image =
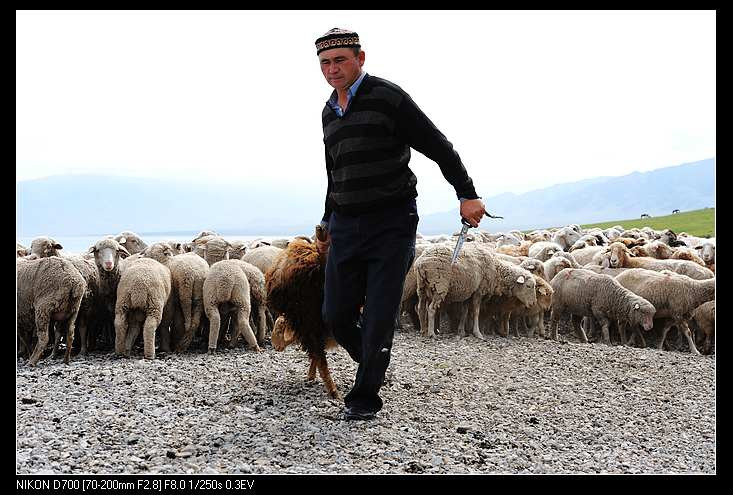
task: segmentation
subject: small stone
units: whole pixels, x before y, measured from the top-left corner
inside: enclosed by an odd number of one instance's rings
[[[171,450],[168,450],[166,453],[166,455],[167,457],[172,459],[176,458],[176,452]]]
[[[470,430],[470,426],[466,425],[461,425],[459,426],[458,426],[456,431],[461,434],[465,434],[466,433]]]

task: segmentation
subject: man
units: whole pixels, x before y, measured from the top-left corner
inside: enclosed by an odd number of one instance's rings
[[[316,241],[320,252],[328,251],[323,308],[323,319],[336,340],[359,365],[353,387],[345,397],[346,420],[372,419],[384,404],[378,394],[389,364],[395,324],[400,304],[405,276],[413,261],[418,218],[416,204],[416,177],[408,167],[411,146],[437,163],[460,200],[460,215],[476,228],[485,213],[485,206],[476,193],[472,181],[452,145],[399,86],[361,71],[365,58],[356,32],[334,28],[315,41],[323,76],[334,89],[322,113],[328,186],[322,223],[329,233],[325,241]]]

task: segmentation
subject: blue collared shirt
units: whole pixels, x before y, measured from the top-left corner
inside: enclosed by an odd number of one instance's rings
[[[339,117],[342,117],[351,100],[355,94],[359,87],[362,81],[367,74],[366,72],[362,72],[361,76],[351,85],[347,91],[347,97],[346,108],[342,109],[338,103],[338,93],[334,91],[327,103],[335,112]]]

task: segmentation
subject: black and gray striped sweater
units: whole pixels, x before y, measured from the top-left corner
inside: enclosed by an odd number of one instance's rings
[[[415,149],[438,164],[443,175],[454,188],[458,198],[477,199],[473,183],[453,146],[420,109],[408,94],[395,84],[374,76],[366,75],[342,117],[338,116],[327,103],[322,113],[328,186],[323,219],[327,223],[332,211],[353,215],[376,210],[415,198],[417,179],[408,166],[410,158],[410,147]]]

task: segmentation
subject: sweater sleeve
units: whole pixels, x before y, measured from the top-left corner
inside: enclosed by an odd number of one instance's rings
[[[325,148],[325,156],[327,177],[328,184],[327,189],[324,205],[324,214],[322,218],[321,225],[325,227],[328,231],[328,224],[332,210],[332,207],[330,201],[330,194],[332,189],[331,170],[333,167],[333,161],[329,153],[327,148]]]
[[[403,93],[403,98],[398,108],[397,115],[397,135],[410,146],[438,164],[444,177],[454,188],[458,198],[473,199],[478,199],[472,180],[469,176],[457,152],[453,149],[453,145],[436,127],[432,122],[420,109],[407,93]]]

